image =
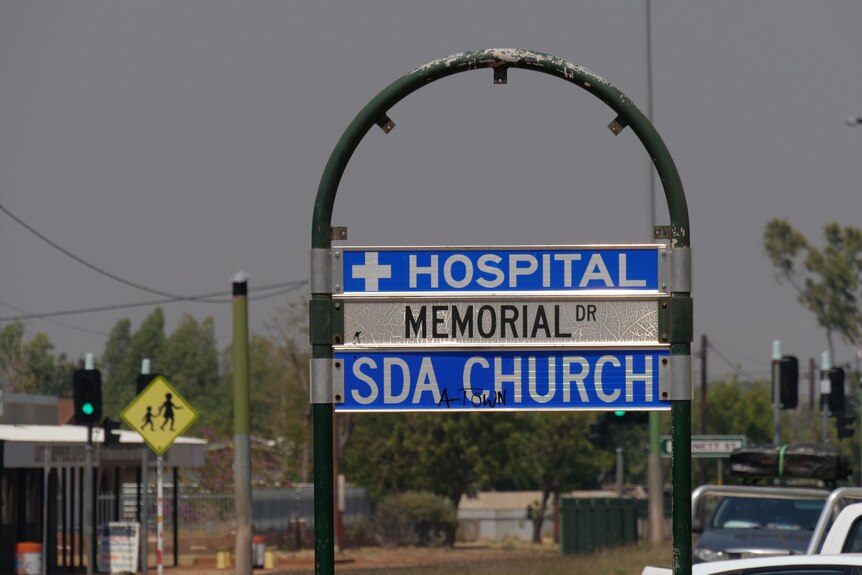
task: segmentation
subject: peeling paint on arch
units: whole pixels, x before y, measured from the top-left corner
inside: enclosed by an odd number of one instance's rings
[[[484,68],[494,69],[509,68],[529,69],[561,78],[594,95],[619,115],[621,128],[628,127],[635,133],[651,157],[664,189],[670,217],[672,247],[688,247],[690,239],[688,209],[678,172],[667,148],[651,123],[629,98],[604,78],[581,66],[552,55],[527,50],[503,48],[461,52],[432,61],[417,68],[392,83],[371,100],[354,119],[343,135],[325,168],[318,190],[312,234],[313,246],[320,248],[330,247],[329,227],[338,185],[351,155],[368,131],[375,125],[381,125],[381,119],[388,119],[387,112],[396,104],[418,89],[434,81],[462,72]]]

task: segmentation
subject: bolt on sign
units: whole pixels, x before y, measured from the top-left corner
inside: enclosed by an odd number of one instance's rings
[[[121,417],[131,428],[139,433],[150,448],[158,455],[164,454],[178,437],[191,427],[198,418],[198,413],[169,383],[163,376],[156,376],[130,403],[121,413]]]
[[[334,385],[337,411],[407,411],[497,409],[511,410],[668,409],[670,403],[659,401],[659,381],[669,379],[670,348],[660,339],[660,304],[669,297],[670,269],[667,246],[660,244],[616,246],[342,248],[332,253],[335,308],[343,311],[343,341],[334,348]]]

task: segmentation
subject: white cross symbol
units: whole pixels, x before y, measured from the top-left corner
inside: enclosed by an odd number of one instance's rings
[[[378,279],[391,279],[391,265],[379,265],[378,260],[378,252],[367,252],[364,265],[352,265],[352,274],[355,279],[361,278],[365,280],[365,291],[369,292],[378,291]]]

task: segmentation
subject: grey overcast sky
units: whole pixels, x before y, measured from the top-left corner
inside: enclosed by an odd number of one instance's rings
[[[324,164],[349,121],[376,93],[417,66],[458,51],[515,47],[552,54],[593,70],[648,109],[645,0],[545,1],[176,1],[1,0],[0,5],[0,204],[53,243],[116,277],[164,292],[189,296],[229,291],[234,273],[248,271],[250,288],[307,279],[313,201]],[[762,247],[762,231],[771,218],[784,217],[819,244],[827,221],[862,227],[862,129],[847,126],[846,117],[862,114],[862,3],[857,0],[652,0],[653,120],[678,165],[689,203],[694,267],[695,351],[704,332],[715,346],[707,369],[713,378],[739,369],[744,378],[767,376],[773,338],[805,364],[827,347],[825,335],[788,287],[778,285]],[[389,111],[397,126],[389,136],[372,130],[353,157],[339,191],[332,223],[347,226],[351,245],[649,243],[649,163],[630,129],[615,137],[606,128],[614,113],[593,97],[564,81],[525,70],[510,70],[508,86],[494,86],[489,69],[456,75],[423,88]],[[133,303],[162,299],[88,269],[0,212],[0,318]],[[111,326],[128,316],[136,329],[153,306],[27,320],[28,334],[46,331],[59,352],[101,354]],[[183,313],[215,318],[220,347],[230,344],[231,303],[169,303],[163,305],[170,333]],[[250,303],[250,328],[259,330],[289,296],[279,295]],[[836,362],[854,362],[856,351],[841,345]],[[663,196],[658,203],[658,224],[669,223]]]

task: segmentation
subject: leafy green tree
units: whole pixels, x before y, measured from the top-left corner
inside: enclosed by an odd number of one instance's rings
[[[70,361],[65,354],[61,353],[56,359],[54,365],[54,372],[50,389],[46,390],[47,395],[51,395],[63,398],[71,398],[73,395],[72,381],[74,372],[78,367],[79,361]]]
[[[17,391],[21,388],[26,372],[26,360],[24,348],[24,323],[17,321],[6,325],[0,332],[0,375],[2,375],[4,389],[11,392]]]
[[[2,388],[10,392],[48,395],[67,396],[71,394],[71,374],[67,380],[63,379],[64,373],[57,371],[53,354],[54,346],[46,334],[39,332],[27,341],[25,337],[26,325],[18,321],[9,324],[0,331],[0,377],[2,377]],[[64,362],[66,356],[62,356]]]
[[[595,450],[586,437],[589,425],[594,418],[592,414],[561,412],[533,412],[516,415],[526,433],[527,443],[518,455],[523,465],[533,473],[532,481],[528,488],[538,488],[542,494],[540,499],[531,509],[530,517],[533,523],[533,543],[541,543],[541,530],[551,495],[558,500],[563,493],[578,488],[593,488],[597,486],[598,478],[603,469],[612,464],[614,459],[610,453]]]
[[[232,397],[228,398],[219,373],[218,357],[213,319],[209,317],[200,322],[186,313],[181,319],[175,331],[164,340],[155,355],[154,361],[156,368],[200,415],[199,425],[216,428],[223,427],[223,423],[218,420],[224,413],[224,404],[232,402]]]
[[[447,497],[456,508],[462,496],[474,494],[477,489],[490,487],[508,480],[509,484],[527,484],[530,471],[518,465],[520,454],[530,447],[525,437],[515,437],[518,427],[515,419],[511,413],[429,413],[387,414],[357,415],[352,435],[345,449],[345,470],[356,482],[368,487],[375,499],[389,493],[411,490],[429,491]]]
[[[779,282],[786,282],[796,290],[799,302],[814,314],[819,324],[826,330],[827,342],[831,356],[835,358],[833,335],[838,334],[846,343],[854,345],[859,343],[862,324],[857,296],[859,292],[862,267],[862,231],[850,226],[843,227],[834,222],[826,225],[824,229],[826,245],[821,248],[814,246],[785,219],[774,219],[767,224],[764,234],[764,245],[771,262],[776,269]]]
[[[131,333],[131,322],[127,319],[119,320],[112,329],[100,362],[98,366],[102,372],[103,416],[118,420],[120,412],[135,398],[137,377],[140,372],[143,359],[152,359],[151,370],[157,374],[161,371],[155,359],[165,340],[164,331],[165,319],[161,308],[157,308],[148,315],[134,334]]]
[[[707,406],[710,416],[708,422],[708,433],[715,434],[746,435],[750,444],[771,443],[773,439],[774,423],[773,425],[771,398],[771,384],[767,380],[746,384],[731,382],[710,383]]]
[[[276,440],[285,478],[292,481],[307,482],[312,479],[312,414],[309,393],[308,369],[310,354],[307,329],[308,308],[305,299],[289,302],[267,325],[266,345],[259,338],[252,338],[254,344],[250,352],[260,359],[258,367],[250,367],[255,385],[252,390],[252,403],[262,402],[268,407],[268,413],[259,423],[261,432]],[[337,414],[336,419],[339,432],[337,450],[340,455],[343,451],[344,443],[351,429],[351,417],[345,414]]]
[[[52,395],[56,391],[54,378],[55,374],[55,360],[52,353],[53,345],[47,335],[40,332],[23,344],[23,355],[25,363],[25,373],[20,382],[19,391],[26,393]]]

